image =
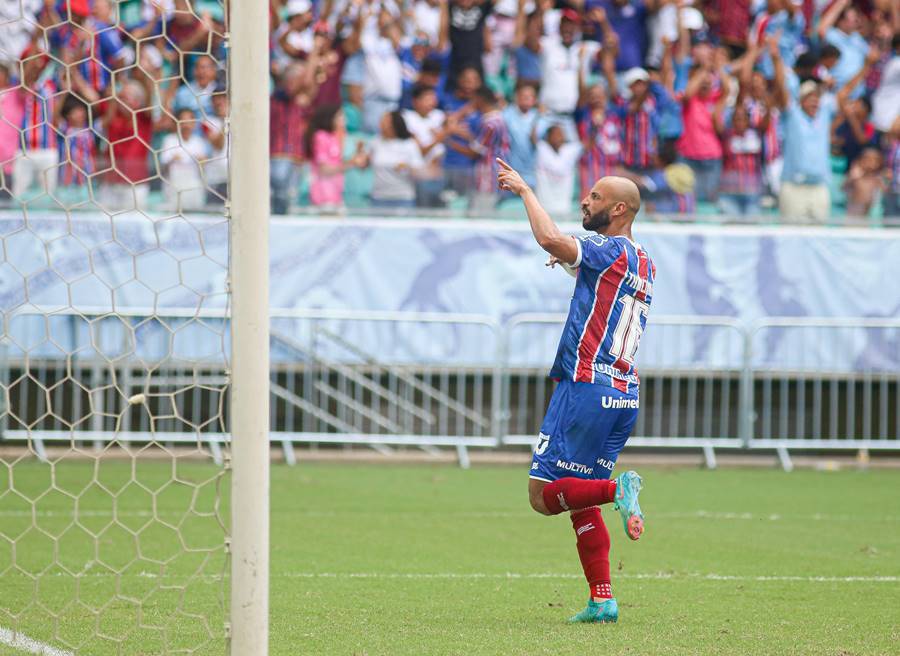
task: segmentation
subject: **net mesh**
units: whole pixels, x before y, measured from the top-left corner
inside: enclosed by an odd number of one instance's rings
[[[179,0],[17,0],[0,4],[0,313],[0,403],[0,644],[36,653],[123,654],[222,653],[225,647],[228,452],[225,447],[228,331],[226,322],[228,261],[226,11],[222,3]]]

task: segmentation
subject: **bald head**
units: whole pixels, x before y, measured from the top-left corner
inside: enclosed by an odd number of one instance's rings
[[[615,176],[607,176],[600,179],[597,184],[601,186],[605,196],[609,199],[612,204],[621,202],[625,204],[632,220],[638,212],[640,208],[641,201],[639,189],[635,183],[627,178]]]
[[[608,234],[629,234],[636,215],[640,208],[640,193],[636,184],[627,178],[607,175],[596,182],[589,193],[582,201],[583,225],[585,229]]]

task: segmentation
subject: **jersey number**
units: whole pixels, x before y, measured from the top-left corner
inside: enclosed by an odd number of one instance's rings
[[[627,295],[618,300],[624,306],[613,335],[613,343],[610,349],[611,355],[633,365],[642,331],[641,318],[646,318],[649,308],[648,304]]]

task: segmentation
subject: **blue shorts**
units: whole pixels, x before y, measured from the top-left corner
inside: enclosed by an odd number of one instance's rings
[[[626,393],[605,385],[562,380],[553,394],[542,425],[538,442],[533,455],[530,477],[538,480],[551,481],[566,477],[589,479],[609,479],[616,461],[630,434],[638,415],[638,392]]]

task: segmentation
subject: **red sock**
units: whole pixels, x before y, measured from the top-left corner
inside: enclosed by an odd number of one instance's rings
[[[564,511],[575,510],[612,502],[615,496],[616,486],[615,481],[603,479],[595,480],[585,480],[572,477],[566,477],[549,483],[543,488],[542,493],[545,506],[554,514],[558,514]]]
[[[611,598],[610,571],[609,557],[610,543],[609,533],[602,519],[600,509],[596,507],[591,507],[572,514],[572,523],[576,534],[578,551],[585,577],[589,585],[591,598]]]

